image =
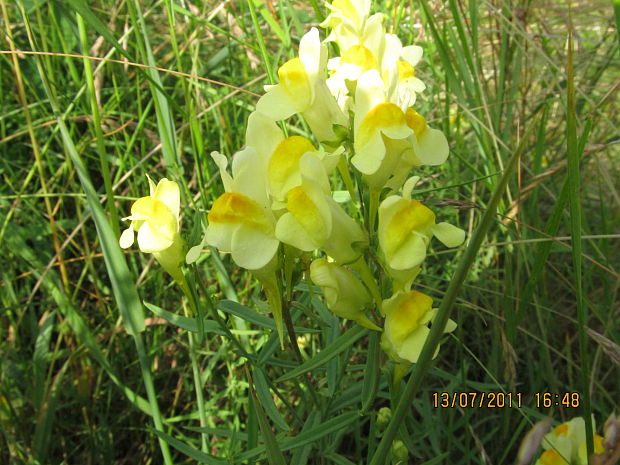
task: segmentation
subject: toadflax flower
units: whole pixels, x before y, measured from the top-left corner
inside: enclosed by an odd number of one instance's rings
[[[318,30],[313,28],[301,38],[299,49],[299,56],[284,63],[278,70],[279,84],[271,86],[265,86],[266,93],[259,100],[256,105],[257,111],[275,120],[285,119],[296,113],[301,113],[315,136],[320,141],[331,141],[337,139],[333,129],[334,123],[345,127],[348,121],[327,87],[326,80],[327,51],[326,46],[321,44]]]
[[[396,104],[388,102],[385,95],[383,82],[377,70],[372,69],[362,74],[357,83],[354,109],[355,113],[354,124],[354,142],[355,154],[351,159],[351,163],[363,174],[372,175],[380,169],[386,155],[386,139],[406,139],[414,132],[407,124],[404,112]]]
[[[276,228],[276,237],[281,241],[304,251],[311,251],[321,248],[338,263],[343,264],[354,262],[360,255],[359,248],[367,246],[367,237],[356,221],[345,212],[330,195],[329,186],[323,162],[311,153],[307,153],[300,159],[301,184],[289,190],[286,196],[286,211],[278,220]]]
[[[367,328],[380,331],[379,327],[369,320],[365,313],[366,309],[372,305],[372,299],[368,291],[353,273],[342,267],[321,258],[313,261],[310,267],[311,281],[321,287],[328,307],[333,313],[342,318],[350,319]]]
[[[581,417],[576,417],[568,421],[557,426],[543,438],[543,448],[545,450],[536,463],[536,465],[588,465],[587,454],[585,420]],[[602,454],[605,450],[603,443],[603,437],[595,434],[593,438],[595,454]],[[594,428],[594,419],[592,419],[593,430]]]
[[[149,177],[150,195],[138,199],[131,207],[131,215],[122,219],[131,221],[130,226],[121,235],[119,242],[121,248],[126,249],[134,243],[134,233],[137,233],[137,241],[141,252],[152,253],[156,259],[169,274],[176,280],[180,282],[184,279],[179,265],[184,261],[183,251],[184,245],[179,232],[180,192],[177,183],[164,178],[156,185]]]
[[[227,171],[227,160],[225,156],[216,152],[211,154],[219,168],[226,192],[216,199],[208,215],[208,224],[206,235],[207,243],[225,252],[231,252],[233,259],[238,266],[251,270],[257,270],[267,265],[275,256],[280,242],[275,238],[275,218],[270,208],[264,164],[252,146],[234,154],[232,166],[232,177]]]
[[[394,195],[387,197],[381,204],[379,208],[379,223],[378,228],[379,244],[384,256],[388,270],[404,271],[409,270],[417,272],[417,268],[425,258],[428,244],[433,236],[437,237],[446,247],[456,247],[463,243],[465,236],[464,231],[448,223],[436,223],[434,213],[420,202],[410,198],[412,190],[419,177],[412,177],[404,184],[402,196]],[[406,289],[408,283],[403,283]]]
[[[382,349],[397,363],[416,363],[430,331],[428,325],[434,319],[437,310],[432,308],[432,298],[427,295],[417,291],[402,292],[402,290],[383,302],[383,310],[386,316],[381,342]],[[449,319],[444,332],[452,332],[456,327],[456,323]],[[433,357],[437,355],[439,347]]]

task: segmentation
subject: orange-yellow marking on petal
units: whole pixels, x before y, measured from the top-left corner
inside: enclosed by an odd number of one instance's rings
[[[544,452],[540,457],[540,461],[542,465],[567,465],[566,460],[557,452],[553,449],[549,449]]]
[[[346,50],[341,59],[342,63],[350,63],[359,66],[363,72],[373,69],[378,69],[378,63],[376,58],[372,52],[365,46],[359,44],[352,46]]]
[[[218,223],[243,223],[261,229],[268,226],[263,209],[261,208],[259,204],[245,195],[233,192],[228,192],[221,195],[214,203],[208,215],[209,222]]]
[[[385,102],[377,105],[369,111],[360,125],[358,133],[358,141],[361,146],[366,145],[379,129],[383,128],[404,125],[407,123],[403,112],[396,104]]]
[[[407,61],[399,60],[397,63],[399,81],[409,78],[414,77],[415,73],[414,67]]]
[[[603,445],[604,438],[601,436],[595,433],[594,438],[594,453],[599,454],[603,453],[605,451],[605,447]]]
[[[408,125],[415,133],[416,137],[421,137],[427,129],[427,124],[426,119],[413,109],[409,108],[406,113],[405,116]]]
[[[314,240],[321,241],[327,237],[327,230],[325,222],[318,208],[301,186],[297,186],[289,191],[287,195],[287,209]]]
[[[387,242],[390,251],[395,251],[406,239],[410,235],[412,231],[424,228],[435,221],[435,215],[431,210],[418,201],[413,200],[395,213],[387,227]]]
[[[567,423],[563,423],[554,428],[554,434],[557,436],[563,435],[565,436],[568,434],[569,426]]]
[[[278,73],[280,84],[287,94],[295,101],[298,106],[306,106],[310,104],[311,92],[312,91],[308,75],[305,67],[301,59],[297,57],[286,62],[279,68]]]
[[[410,291],[395,302],[397,308],[390,312],[390,332],[394,342],[398,344],[402,342],[407,336],[417,329],[426,313],[432,309],[432,298],[427,295],[417,291]]]
[[[285,139],[277,146],[270,160],[268,170],[268,174],[270,182],[275,185],[281,185],[292,175],[299,170],[299,161],[304,154],[316,150],[309,140],[300,136],[293,136]]]
[[[168,207],[162,202],[150,196],[146,196],[138,199],[132,206],[131,209],[132,216],[137,217],[132,223],[134,230],[138,231],[144,221],[147,221],[152,228],[171,241],[177,229],[177,220]]]

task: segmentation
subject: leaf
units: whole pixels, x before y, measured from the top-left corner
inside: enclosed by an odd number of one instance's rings
[[[311,359],[305,362],[293,370],[277,379],[276,383],[285,381],[296,377],[302,374],[313,370],[325,364],[334,357],[338,355],[349,347],[359,339],[367,334],[369,330],[357,325],[355,327],[346,332]]]
[[[229,300],[223,300],[218,303],[218,308],[226,313],[239,317],[248,322],[270,329],[275,330],[276,328],[274,321],[272,319],[260,314],[255,311],[236,302]],[[315,333],[320,331],[318,330],[301,327],[295,327],[295,333]]]
[[[204,463],[208,465],[227,465],[230,463],[226,460],[204,453],[181,441],[172,437],[167,434],[149,427],[149,430],[162,439],[172,447],[200,463]]]
[[[271,419],[280,429],[289,432],[290,428],[279,412],[271,395],[268,383],[265,376],[261,370],[254,370],[253,377],[257,395],[266,413]]]
[[[164,319],[172,325],[188,331],[198,333],[198,324],[195,318],[186,317],[169,312],[153,304],[147,302],[143,302],[148,309],[156,315]],[[225,334],[214,320],[204,320],[204,329],[205,333],[215,333],[224,336]]]
[[[356,411],[352,411],[333,418],[314,427],[306,431],[303,431],[294,437],[281,439],[279,449],[282,451],[286,451],[304,446],[313,443],[330,434],[340,431],[347,426],[352,423],[360,420],[360,414]],[[251,459],[259,455],[265,450],[265,446],[260,446],[244,453],[236,457],[236,463]]]
[[[250,387],[251,397],[257,413],[260,430],[264,440],[265,444],[263,447],[267,454],[268,460],[270,465],[286,465],[284,457],[269,423],[259,400],[257,396],[249,370],[246,366],[247,373],[250,383]]]

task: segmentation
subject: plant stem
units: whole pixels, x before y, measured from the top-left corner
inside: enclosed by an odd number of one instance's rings
[[[151,373],[151,368],[149,359],[145,349],[144,343],[140,334],[135,334],[134,340],[138,354],[144,384],[147,392],[147,396],[151,410],[151,414],[156,430],[163,432],[163,424]],[[166,465],[172,465],[173,462],[168,444],[163,438],[159,437],[158,439],[161,451]]]

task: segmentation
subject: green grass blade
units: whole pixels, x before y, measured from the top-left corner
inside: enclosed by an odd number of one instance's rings
[[[181,441],[167,434],[157,430],[151,429],[151,431],[168,444],[177,450],[181,452],[198,463],[203,463],[209,465],[229,465],[228,461],[200,451]]]
[[[586,434],[587,456],[590,457],[594,451],[592,418],[591,414],[589,357],[587,351],[587,338],[586,329],[588,318],[583,293],[582,270],[581,210],[580,191],[580,168],[577,137],[577,128],[573,60],[573,43],[571,13],[569,4],[568,62],[567,67],[567,116],[566,125],[568,168],[568,185],[570,212],[570,230],[572,241],[572,253],[574,269],[574,282],[576,298],[578,325],[581,383],[583,407],[583,415],[586,427]]]

